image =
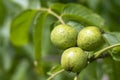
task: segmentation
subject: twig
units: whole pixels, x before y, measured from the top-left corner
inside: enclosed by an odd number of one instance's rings
[[[59,21],[63,24],[65,24],[63,20],[62,21],[62,17],[58,15],[50,9],[48,9],[48,13],[49,13],[56,17],[56,19],[57,17]]]
[[[51,80],[53,78],[57,75],[64,71],[64,69],[60,70],[57,72],[51,75],[47,80]]]
[[[46,11],[50,14],[54,16],[63,24],[65,24],[65,23],[62,18],[62,17],[57,14],[50,9],[44,8],[40,8],[39,11]]]
[[[93,57],[96,58],[97,58],[101,55],[106,51],[117,46],[120,46],[120,43],[116,44],[115,44],[107,47],[95,53],[94,53]]]
[[[103,54],[96,58],[93,57],[95,56],[93,56],[88,59],[89,63],[90,63],[98,59],[105,58],[110,56],[111,55],[107,52],[108,53],[103,53]]]

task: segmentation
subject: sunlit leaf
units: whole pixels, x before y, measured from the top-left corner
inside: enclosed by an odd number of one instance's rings
[[[10,33],[10,37],[11,41],[14,45],[19,46],[23,45],[29,42],[29,33],[30,27],[32,20],[36,13],[36,11],[32,10],[27,10],[23,12],[14,19],[13,20],[11,24]]]

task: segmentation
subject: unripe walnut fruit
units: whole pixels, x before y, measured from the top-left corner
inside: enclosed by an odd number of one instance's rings
[[[119,54],[120,52],[120,46],[116,46],[118,47],[114,47],[112,50],[112,53],[115,54]]]
[[[53,44],[57,47],[61,49],[66,49],[70,47],[78,45],[77,44],[77,34],[78,34],[76,30],[74,28],[67,25],[64,25],[62,24],[57,26],[52,30],[51,35],[51,40]]]
[[[102,41],[102,35],[99,29],[99,28],[92,26],[88,26],[90,27],[86,27],[81,30],[78,34],[77,45],[84,50],[89,51],[91,51],[97,49],[97,47],[98,47],[101,45]]]
[[[87,61],[87,54],[83,52],[83,50],[81,48],[77,47],[73,47],[71,48],[70,48],[64,51],[61,58],[61,66],[67,71],[76,72],[74,73],[79,73],[82,69],[86,67]]]

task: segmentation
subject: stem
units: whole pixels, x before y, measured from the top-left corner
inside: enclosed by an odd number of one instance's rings
[[[78,80],[78,74],[76,74],[74,78],[74,80]]]
[[[115,44],[107,47],[95,53],[94,54],[94,58],[97,58],[106,51],[117,46],[120,46],[120,43],[116,44]]]
[[[109,57],[111,55],[107,52],[104,53],[100,55],[98,56],[100,57],[94,58],[94,56],[93,56],[88,59],[89,63],[90,63],[98,59]]]
[[[53,78],[57,75],[64,71],[64,69],[60,70],[57,72],[51,75],[47,80],[51,80]]]
[[[52,10],[48,9],[48,13],[49,13],[53,15],[57,18],[58,18],[59,21],[63,24],[65,24],[63,20],[62,21],[62,17],[58,15],[54,12]]]
[[[54,16],[63,24],[65,24],[65,23],[62,18],[62,17],[57,14],[50,9],[44,8],[40,8],[39,11],[46,11],[50,14]]]

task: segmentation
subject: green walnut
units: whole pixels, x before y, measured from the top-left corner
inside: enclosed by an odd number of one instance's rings
[[[118,47],[114,47],[112,50],[112,53],[115,54],[119,54],[120,52],[120,46],[116,46]]]
[[[72,27],[67,25],[64,25],[62,24],[57,26],[52,30],[51,35],[51,42],[57,47],[61,49],[66,49],[70,47],[78,45],[77,44],[77,33],[78,35],[77,31]]]
[[[61,58],[61,65],[63,68],[64,69],[67,71],[76,72],[74,73],[79,73],[82,69],[86,67],[87,63],[87,54],[85,53],[84,52],[81,48],[77,47],[73,47],[71,48],[70,48],[64,51]]]
[[[120,61],[120,46],[116,46],[118,47],[114,47],[112,50],[112,51],[111,55],[114,60],[119,61]]]
[[[99,28],[92,26],[88,26],[90,27],[86,27],[81,30],[78,34],[77,45],[84,50],[89,51],[95,50],[97,48],[101,45],[103,40],[102,39],[102,35],[99,29]]]

